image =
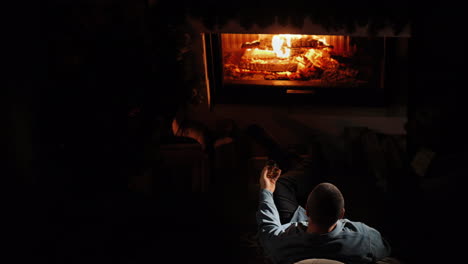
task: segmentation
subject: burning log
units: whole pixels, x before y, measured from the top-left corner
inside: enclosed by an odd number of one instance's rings
[[[262,60],[269,59],[274,59],[278,56],[277,55],[274,51],[270,50],[251,49],[247,49],[242,57],[244,59],[264,59]]]
[[[294,48],[313,48],[317,49],[326,48],[333,48],[333,46],[331,45],[327,45],[320,40],[312,38],[301,38],[297,39],[293,39],[291,43],[291,47]]]
[[[251,42],[246,42],[242,44],[241,48],[258,48],[260,45],[260,40],[256,40]]]
[[[290,75],[289,76],[288,72],[279,72],[277,73],[265,75],[264,79],[267,80],[291,80]]]
[[[321,40],[315,37],[311,36],[304,37],[299,35],[300,36],[291,36],[291,43],[290,48],[313,48],[318,49],[329,48],[333,49],[333,46],[325,43]],[[272,35],[261,35],[259,39],[251,42],[246,42],[241,45],[241,48],[257,48],[267,50],[272,50]]]
[[[241,62],[240,64],[240,68],[241,68],[253,71],[258,71],[279,72],[295,72],[297,69],[297,63],[286,62],[282,62],[278,61],[278,62],[263,63]]]

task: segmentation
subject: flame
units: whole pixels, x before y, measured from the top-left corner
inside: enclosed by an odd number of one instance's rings
[[[277,34],[279,35],[274,35],[272,39],[272,44],[273,50],[276,54],[278,58],[289,58],[291,55],[291,43],[293,39],[295,40],[300,39],[304,37],[311,37],[321,42],[325,45],[329,45],[326,40],[325,36],[312,35],[310,36],[305,35],[287,34]]]
[[[279,58],[289,58],[291,54],[291,40],[293,36],[294,35],[288,34],[279,34],[281,35],[277,35],[273,36],[272,41],[272,45],[273,49]],[[283,47],[285,42],[286,42],[286,47]]]

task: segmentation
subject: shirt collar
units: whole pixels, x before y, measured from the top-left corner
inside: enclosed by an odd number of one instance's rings
[[[332,237],[334,237],[341,233],[344,224],[342,219],[339,219],[336,224],[335,228],[330,232],[321,235]]]

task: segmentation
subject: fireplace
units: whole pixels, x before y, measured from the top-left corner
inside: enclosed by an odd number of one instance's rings
[[[206,59],[207,78],[214,103],[245,104],[286,104],[370,106],[384,106],[388,100],[387,96],[396,82],[401,86],[407,80],[400,80],[407,70],[408,46],[409,38],[405,37],[332,35],[297,34],[226,33],[203,33]],[[395,82],[387,78],[401,78]]]

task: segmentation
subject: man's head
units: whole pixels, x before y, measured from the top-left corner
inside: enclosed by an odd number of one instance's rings
[[[311,223],[315,225],[322,230],[327,230],[335,224],[337,220],[343,218],[344,214],[344,199],[342,194],[338,188],[334,185],[329,183],[321,183],[314,188],[310,193],[308,197],[306,207],[307,215]]]

